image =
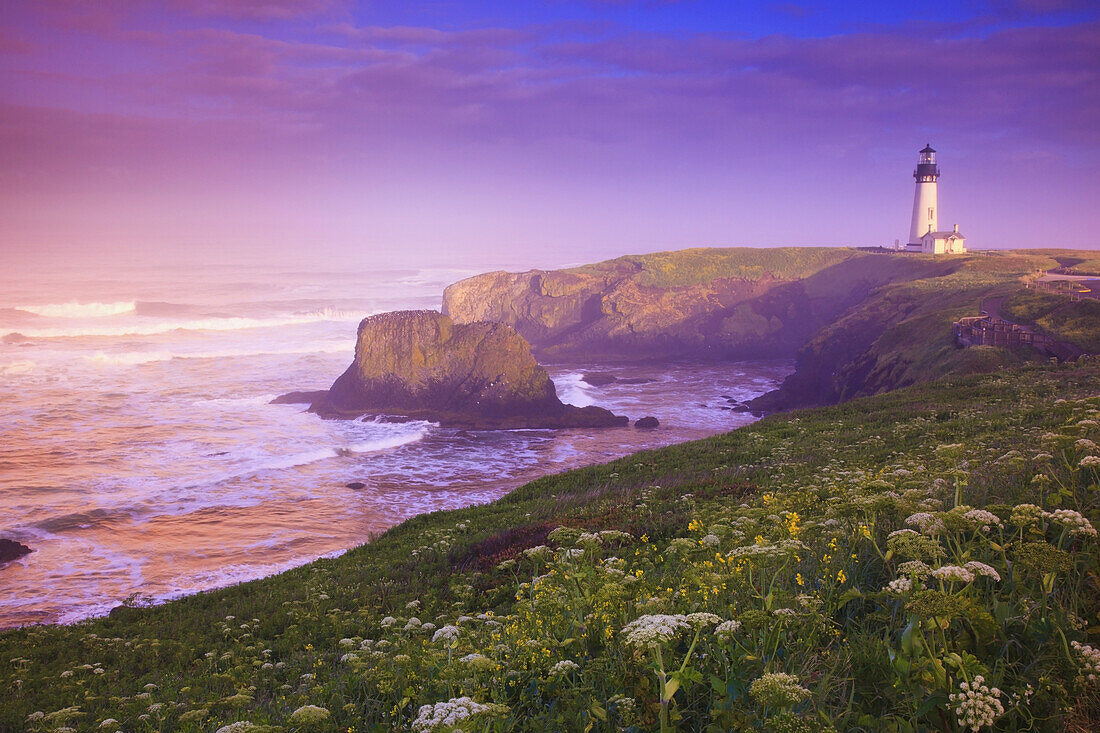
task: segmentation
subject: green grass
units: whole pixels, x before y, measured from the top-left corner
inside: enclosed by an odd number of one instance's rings
[[[1030,325],[1058,340],[1068,341],[1091,353],[1100,353],[1100,300],[1084,298],[1075,302],[1067,296],[1030,289],[1017,291],[1002,306],[1003,315],[1020,323]]]
[[[1075,642],[1100,646],[1100,554],[1096,538],[1071,532],[1069,510],[1100,523],[1100,472],[1086,459],[1100,439],[1100,363],[1035,367],[943,380],[829,408],[773,416],[739,431],[540,479],[489,505],[416,517],[349,553],[266,579],[67,627],[32,627],[0,634],[0,684],[8,692],[0,711],[0,730],[214,730],[233,721],[297,730],[407,731],[425,706],[467,696],[477,705],[463,730],[824,730],[909,731],[960,730],[951,696],[979,674],[1002,691],[996,730],[1087,730],[1100,716],[1099,688],[1087,681]],[[920,559],[932,567],[982,562],[1001,576],[961,582],[931,579],[901,562]],[[677,628],[646,646],[626,626],[665,613]],[[895,534],[919,511],[929,516],[924,534]],[[741,624],[726,635],[699,612]],[[889,593],[887,583],[916,576],[914,588]]]

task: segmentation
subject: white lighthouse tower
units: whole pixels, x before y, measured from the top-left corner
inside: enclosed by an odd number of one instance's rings
[[[916,182],[911,228],[908,243],[910,247],[920,247],[925,233],[937,231],[937,182],[939,175],[939,169],[936,163],[936,151],[929,145],[920,151],[917,167],[913,174]]]
[[[960,232],[957,224],[949,231],[938,231],[937,190],[937,183],[940,173],[936,160],[936,152],[929,144],[919,152],[918,164],[914,173],[916,183],[910,233],[906,250],[910,252],[918,252],[930,254],[949,254],[966,252],[965,238]]]

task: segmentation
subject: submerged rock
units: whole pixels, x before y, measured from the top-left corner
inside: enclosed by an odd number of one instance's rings
[[[326,417],[353,417],[369,413],[396,414],[438,422],[446,426],[474,428],[600,427],[628,425],[628,420],[599,407],[580,408],[561,403],[546,370],[535,361],[527,341],[508,325],[482,322],[455,324],[449,317],[433,311],[398,311],[365,318],[359,327],[354,361],[322,398],[315,400],[310,409]]]
[[[4,538],[0,540],[0,564],[6,563],[31,553],[33,550],[27,546],[16,541]]]
[[[366,488],[366,484],[362,482],[350,482],[345,485],[348,489],[356,490],[360,490]]]
[[[651,415],[640,419],[635,422],[634,427],[644,429],[650,429],[659,427],[659,420]]]
[[[316,401],[324,398],[327,394],[327,390],[318,390],[316,391],[293,391],[276,397],[268,404],[311,404]]]

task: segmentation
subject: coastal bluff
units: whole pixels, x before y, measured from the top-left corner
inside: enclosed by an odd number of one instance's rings
[[[325,394],[314,401],[309,409],[325,417],[354,417],[366,414],[393,415],[434,421],[446,426],[479,429],[602,427],[626,426],[628,420],[596,406],[581,408],[561,403],[547,371],[537,363],[526,340],[507,324],[480,322],[457,324],[449,317],[433,310],[387,312],[366,318],[359,325],[354,361]]]
[[[901,254],[877,248],[780,248],[699,248],[628,256],[568,269],[484,273],[446,287],[441,310],[458,324],[485,321],[507,324],[528,340],[538,358],[600,363],[660,360],[707,360],[794,359],[795,369],[778,389],[748,402],[747,409],[758,414],[837,403],[952,374],[986,372],[1044,358],[1037,350],[996,348],[957,349],[951,325],[962,316],[975,315],[984,299],[1019,301],[1023,324],[1034,309],[1023,284],[1037,272],[1091,262],[1089,253],[1066,250],[1014,250],[948,255]],[[1052,304],[1033,317],[1047,320],[1030,325],[1087,351],[1096,337],[1083,309]]]

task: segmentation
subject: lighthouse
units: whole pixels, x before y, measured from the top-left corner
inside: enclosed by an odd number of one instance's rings
[[[940,173],[936,160],[936,151],[929,144],[919,152],[918,163],[913,175],[916,181],[910,233],[906,250],[910,252],[918,252],[930,254],[966,253],[965,238],[960,232],[957,223],[951,231],[938,231],[937,190],[937,183]]]
[[[908,243],[910,247],[921,246],[924,234],[937,231],[937,182],[939,175],[939,169],[936,162],[936,152],[929,144],[919,152],[918,165],[913,174],[916,182],[911,228]]]

